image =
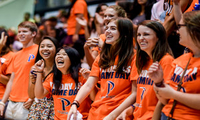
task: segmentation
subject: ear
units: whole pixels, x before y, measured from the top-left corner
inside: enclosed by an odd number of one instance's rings
[[[32,31],[32,36],[33,38],[36,37],[37,33],[35,30],[33,33]]]

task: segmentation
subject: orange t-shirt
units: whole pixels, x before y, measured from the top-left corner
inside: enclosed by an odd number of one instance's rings
[[[73,6],[70,12],[70,15],[67,22],[68,26],[67,27],[67,34],[69,35],[73,35],[75,34],[76,26],[76,21],[75,17],[76,19],[76,14],[83,14],[83,16],[88,22],[88,17],[87,6],[87,2],[86,4],[85,0],[77,0]],[[85,32],[83,27],[82,26],[79,32],[79,34],[84,34]]]
[[[79,76],[79,82],[78,89],[75,89],[75,82],[72,78],[70,74],[62,75],[62,79],[60,92],[59,95],[55,95],[51,93],[55,90],[55,88],[53,84],[53,73],[47,77],[43,84],[44,88],[49,91],[50,94],[52,94],[54,102],[54,108],[55,114],[54,119],[57,120],[62,120],[67,119],[67,116],[71,106],[71,104],[74,100],[80,88],[86,81],[80,73]],[[80,105],[79,109],[78,107],[79,112],[83,115],[83,119],[86,120],[87,118],[90,107],[91,101],[89,97],[87,97]]]
[[[136,103],[134,104],[135,108],[133,115],[135,120],[148,120],[152,119],[153,114],[158,101],[158,100],[154,91],[153,86],[153,80],[152,80],[148,77],[147,72],[150,66],[151,66],[153,62],[152,58],[143,68],[142,72],[138,76],[136,65],[134,68],[134,73],[132,74],[134,78],[133,80],[137,80],[137,90]],[[173,58],[171,55],[167,54],[166,54],[159,62],[163,70],[164,75],[164,79],[168,78],[169,75],[169,71],[173,70],[172,69],[172,64]]]
[[[0,70],[0,74],[7,75],[12,73],[11,70],[12,72],[11,67],[11,62],[14,56],[14,53],[12,52],[7,53],[6,55],[3,55],[0,59],[1,61],[0,68],[1,66]],[[5,85],[1,83],[0,84],[0,98],[1,100],[3,96],[5,91],[6,85]]]
[[[195,4],[195,3],[199,3],[199,0],[193,0],[193,1],[190,6],[185,12],[189,12],[194,10]]]
[[[98,64],[100,57],[99,55],[95,60],[92,66],[92,70],[91,71],[90,76],[94,76],[99,78],[101,86],[96,96],[89,113],[88,120],[101,120],[116,108],[131,94],[132,82],[131,84],[132,77],[131,79],[130,74],[132,74],[132,68],[134,60],[132,59],[131,63],[128,67],[124,69],[125,74],[119,74],[114,71],[116,70],[114,70],[117,64],[117,59],[115,60],[115,64],[109,68],[107,69],[101,69]]]
[[[174,61],[172,65],[173,69],[171,73],[171,76],[168,82],[172,88],[173,87],[176,91],[177,90],[177,86],[180,80],[182,74],[187,64],[190,57],[191,57],[191,59],[186,72],[182,81],[183,82],[182,85],[181,92],[195,94],[199,94],[200,92],[200,62],[200,58],[195,58],[191,56],[194,56],[190,53],[186,53],[188,54],[184,54],[176,59]],[[184,119],[191,120],[199,120],[200,118],[200,110],[194,109],[180,103],[178,100],[174,110],[173,117],[175,119],[180,120]],[[174,100],[172,99],[169,100],[169,101],[162,110],[165,115],[168,116],[172,106]]]
[[[14,77],[9,99],[12,101],[17,102],[25,102],[29,98],[28,94],[28,90],[29,76],[30,68],[34,65],[36,56],[37,54],[38,49],[38,45],[35,44],[29,47],[25,48],[24,48],[15,54],[15,55],[12,62],[11,63],[13,72],[15,73],[15,77]]]

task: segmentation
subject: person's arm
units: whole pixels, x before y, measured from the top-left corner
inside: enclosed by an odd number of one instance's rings
[[[116,119],[117,120],[126,120],[128,116],[133,116],[134,109],[133,106],[130,106],[124,110]]]
[[[11,75],[10,74],[6,75],[0,74],[1,75],[0,82],[5,85],[7,85],[7,84],[9,80]]]
[[[77,23],[78,24],[79,24],[84,27],[85,33],[85,39],[87,40],[90,36],[89,30],[88,29],[87,20],[85,18],[81,18],[83,19],[77,17],[76,19]]]
[[[74,101],[78,101],[79,104],[80,102],[80,105],[83,101],[90,93],[94,88],[97,83],[99,79],[98,77],[91,77],[93,76],[89,77],[85,84],[82,86],[78,92],[78,93],[75,99],[74,100]],[[69,113],[68,114],[67,120],[70,120],[72,114],[76,114],[77,112],[77,106],[73,104],[70,109]],[[76,115],[74,115],[75,120],[76,119]]]
[[[164,27],[167,33],[167,36],[169,36],[174,29],[176,24],[175,25],[175,20],[174,15],[175,17],[174,12],[174,8],[173,8],[170,16],[166,16],[165,19],[164,23],[163,24]],[[190,0],[180,0],[180,4],[182,12],[186,10],[187,6],[187,5],[191,3]]]
[[[73,43],[75,43],[79,38],[78,34],[81,28],[81,26],[76,20],[76,27],[74,35],[73,34],[72,39]],[[76,18],[77,17],[81,19],[83,18],[83,14],[76,14]]]
[[[164,84],[165,87],[158,87],[156,88],[158,92],[158,95],[163,98],[168,99],[173,99],[191,108],[195,109],[200,110],[200,103],[199,105],[200,98],[200,94],[198,93],[185,93],[178,91],[177,91],[167,84]]]
[[[124,110],[130,106],[131,106],[131,104],[135,103],[136,99],[137,91],[137,85],[136,81],[132,81],[132,92],[130,96],[128,97],[115,109],[107,116],[102,120],[112,120],[116,119],[117,116],[121,114],[120,113],[124,111]]]
[[[87,62],[90,67],[92,67],[92,65],[96,57],[95,55],[94,57],[92,50],[91,52],[90,47],[97,47],[99,42],[99,38],[89,38],[85,44],[84,46],[84,50]]]
[[[104,33],[104,21],[102,17],[97,13],[95,13],[95,19],[94,19],[96,30],[98,35],[100,35]]]
[[[158,101],[156,106],[154,112],[152,119],[153,120],[159,120],[161,118],[161,114],[162,108],[165,106],[159,101]]]
[[[174,13],[174,17],[175,19],[176,25],[179,24],[179,20],[180,21],[182,16],[182,12],[180,4],[180,0],[173,0]]]
[[[29,86],[28,86],[28,95],[29,95],[29,98],[34,99],[35,98],[34,88],[35,88],[35,82],[36,82],[36,73],[34,72],[35,71],[34,66],[31,68],[30,74],[29,74]],[[35,75],[34,75],[35,74]]]
[[[13,82],[13,80],[15,76],[14,72],[12,72],[10,79],[8,82],[8,84],[7,84],[5,92],[1,101],[2,102],[5,104],[7,101],[9,97]],[[5,105],[0,104],[0,115],[3,116],[3,112],[5,107]]]
[[[3,32],[1,33],[0,46],[0,54],[2,49],[5,45],[7,40],[7,36],[5,36],[5,32]]]
[[[49,93],[48,90],[46,90],[43,86],[42,78],[43,76],[44,65],[44,61],[43,60],[39,60],[35,65],[35,66],[37,73],[36,81],[35,86],[35,97],[39,99],[42,99],[43,98]]]

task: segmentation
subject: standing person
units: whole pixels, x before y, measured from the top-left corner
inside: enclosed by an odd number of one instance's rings
[[[163,83],[163,72],[158,62],[153,63],[148,72],[149,77],[154,80],[154,82],[161,85],[162,83],[162,87],[156,86],[154,86],[155,91],[160,101],[163,101],[163,104],[165,104],[164,108],[162,110],[162,115],[161,120],[167,120],[169,116],[173,119],[182,120],[199,120],[200,118],[200,103],[199,105],[200,97],[200,77],[199,71],[200,67],[200,30],[199,32],[200,26],[200,11],[194,11],[190,12],[184,13],[178,25],[179,29],[180,39],[179,43],[184,46],[188,48],[191,52],[182,55],[173,61],[173,68],[170,73],[170,77],[166,80]],[[170,113],[174,100],[176,100],[176,105],[175,105],[173,113]],[[177,89],[178,83],[180,87],[180,91],[177,91]],[[178,82],[182,81],[182,85]]]
[[[12,73],[10,69],[11,69],[11,64],[14,54],[11,49],[10,46],[11,43],[10,38],[6,30],[2,29],[0,29],[0,41],[1,39],[0,47],[1,51],[0,49],[0,58],[1,56],[0,60],[1,64],[0,62],[0,99],[1,101],[5,92],[6,86],[10,78],[11,74]],[[4,118],[4,116],[0,116],[0,119]],[[7,100],[6,103],[5,107],[7,106]],[[4,103],[0,102],[1,103],[4,105]],[[5,109],[6,110],[5,108],[4,113],[5,113]]]
[[[36,78],[37,76],[35,72],[35,67],[33,66],[31,70],[29,81],[29,88],[28,90],[29,96],[31,99],[35,99],[30,109],[30,111],[28,117],[29,120],[42,119],[53,119],[54,117],[54,109],[53,100],[50,94],[45,97],[46,98],[40,99],[35,98],[35,92],[34,94],[35,84]],[[42,77],[43,81],[44,82],[47,77],[52,73],[53,69],[54,62],[56,53],[58,46],[58,41],[54,38],[49,36],[45,36],[39,44],[38,52],[35,63],[41,59],[43,59],[45,64]]]
[[[71,3],[67,17],[68,18],[67,25],[68,23],[67,29],[67,33],[68,35],[65,41],[65,44],[70,46],[74,46],[73,45],[76,41],[80,41],[83,45],[85,43],[84,28],[80,27],[82,26],[76,22],[76,17],[81,18],[79,19],[83,19],[83,18],[87,20],[88,22],[88,17],[87,4],[85,0],[70,0]]]
[[[71,105],[77,93],[80,88],[85,82],[86,81],[83,77],[79,71],[81,62],[80,61],[80,57],[77,51],[73,48],[61,48],[57,54],[56,55],[55,60],[55,64],[53,69],[53,73],[48,76],[44,82],[43,84],[42,81],[42,76],[41,71],[45,70],[44,69],[44,61],[42,60],[38,61],[35,65],[36,70],[37,72],[37,76],[35,88],[35,96],[38,98],[44,98],[48,93],[52,94],[54,102],[54,108],[55,114],[54,119],[58,120],[59,119],[66,119]],[[79,110],[82,115],[84,120],[87,119],[88,112],[90,107],[90,101],[89,96],[81,105],[80,103],[80,108]]]
[[[117,20],[111,20],[106,27],[105,36],[106,34],[106,40],[103,46],[100,55],[96,59],[93,64],[90,76],[87,81],[82,87],[78,93],[72,105],[68,115],[68,120],[70,120],[71,115],[77,113],[78,104],[82,102],[90,93],[95,86],[99,80],[101,85],[98,92],[92,105],[90,110],[88,120],[98,120],[107,119],[109,120],[117,118],[114,113],[121,113],[120,109],[124,109],[132,104],[132,100],[136,97],[136,81],[131,82],[131,74],[134,56],[133,43],[133,26],[130,20],[123,18],[121,18]],[[132,91],[134,93],[129,96]]]
[[[159,62],[164,70],[164,78],[167,78],[168,74],[168,73],[172,68],[171,64],[173,60],[172,53],[172,52],[168,44],[167,39],[166,32],[162,24],[156,21],[146,20],[139,24],[136,34],[136,42],[137,50],[136,59],[136,63],[134,66],[135,68],[132,75],[133,75],[134,79],[133,80],[137,81],[137,92],[136,103],[135,101],[134,106],[135,107],[131,106],[125,110],[124,111],[117,119],[121,119],[125,120],[126,117],[133,114],[135,120],[145,120],[152,119],[153,113],[158,101],[158,100],[155,93],[153,89],[154,82],[152,78],[151,80],[147,74],[147,72],[151,64],[156,61],[160,61]]]
[[[28,86],[29,72],[32,65],[34,64],[37,53],[38,45],[34,44],[33,40],[35,39],[37,32],[37,28],[36,24],[28,21],[27,21],[20,23],[18,26],[18,34],[17,36],[19,40],[23,45],[23,49],[15,54],[15,55],[11,64],[12,66],[12,73],[9,81],[6,87],[6,90],[2,99],[1,103],[6,103],[9,97],[9,101],[5,116],[6,119],[27,119],[29,111],[28,110],[30,107],[33,101],[32,99],[29,99],[28,92]],[[0,114],[3,115],[4,105],[0,103]]]

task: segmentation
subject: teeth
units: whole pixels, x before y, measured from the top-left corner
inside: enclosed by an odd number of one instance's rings
[[[45,52],[42,54],[47,55],[50,53]]]

